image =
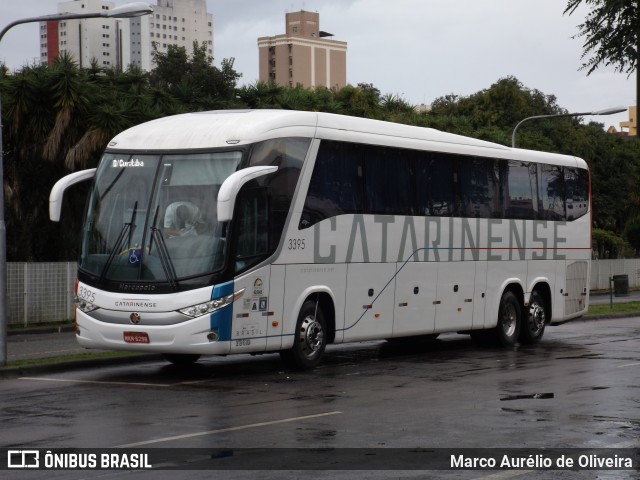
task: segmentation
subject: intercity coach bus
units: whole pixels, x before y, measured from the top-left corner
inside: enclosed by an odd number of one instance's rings
[[[586,162],[576,157],[517,149],[430,129],[325,113],[271,110],[197,112],[158,119],[123,131],[110,142],[97,169],[76,172],[60,180],[51,191],[50,216],[58,221],[64,189],[73,184],[93,177],[83,225],[75,302],[77,340],[83,347],[162,353],[171,363],[193,363],[203,354],[280,352],[283,359],[297,369],[316,367],[327,344],[408,337],[431,339],[444,332],[468,333],[478,341],[503,346],[540,341],[546,326],[579,317],[587,311],[591,248],[590,181]]]

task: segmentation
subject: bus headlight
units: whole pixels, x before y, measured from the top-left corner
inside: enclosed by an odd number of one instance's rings
[[[235,300],[241,297],[244,294],[245,288],[228,295],[214,299],[210,301],[185,308],[179,310],[180,313],[194,318],[200,316],[208,314],[232,304]]]
[[[77,296],[75,296],[74,299],[74,303],[76,307],[80,310],[85,313],[88,313],[95,310],[99,308],[99,307],[88,301]]]

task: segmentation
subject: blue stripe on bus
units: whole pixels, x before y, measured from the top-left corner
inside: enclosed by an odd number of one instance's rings
[[[231,304],[215,311],[211,315],[211,330],[217,331],[220,341],[231,341],[232,318],[233,304]],[[212,293],[212,300],[218,298],[226,296],[234,293],[234,281],[230,281],[214,286]]]

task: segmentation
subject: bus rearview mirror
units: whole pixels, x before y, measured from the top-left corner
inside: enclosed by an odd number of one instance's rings
[[[222,184],[219,191],[217,201],[217,216],[219,222],[225,222],[232,219],[236,198],[242,186],[252,180],[264,175],[270,174],[276,172],[278,168],[277,166],[257,166],[255,167],[249,167],[238,171],[229,176]]]
[[[64,177],[55,183],[51,191],[49,201],[49,212],[50,220],[56,222],[60,220],[63,196],[66,189],[72,185],[83,181],[92,179],[95,175],[97,168],[93,168],[72,173]]]

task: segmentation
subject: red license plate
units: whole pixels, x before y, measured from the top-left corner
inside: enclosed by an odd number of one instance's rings
[[[123,334],[125,343],[141,343],[146,344],[150,343],[149,335],[145,332],[124,332]]]

